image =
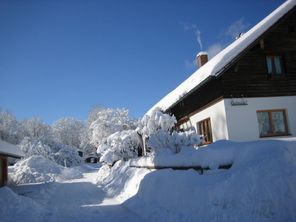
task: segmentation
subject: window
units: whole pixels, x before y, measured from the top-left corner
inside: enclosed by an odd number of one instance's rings
[[[283,61],[282,56],[266,56],[266,57],[267,68],[268,74],[276,76],[280,76],[284,73],[283,66]]]
[[[268,110],[264,111],[257,111],[257,118],[258,120],[260,137],[277,136],[286,135],[288,134],[288,130],[285,110]]]
[[[200,135],[203,135],[204,139],[204,144],[208,144],[213,142],[212,138],[212,134],[210,118],[203,120],[197,123],[197,127]]]

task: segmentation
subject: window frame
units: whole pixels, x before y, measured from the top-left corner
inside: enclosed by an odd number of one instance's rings
[[[285,77],[286,69],[285,71],[284,60],[284,56],[280,54],[272,53],[273,54],[269,54],[265,55],[265,59],[267,75],[273,78],[281,78]],[[281,73],[276,73],[276,57],[279,57],[280,63]],[[271,72],[269,72],[268,63],[268,58],[271,58],[272,67]]]
[[[204,119],[196,123],[198,131],[198,134],[202,135],[204,137],[204,141],[200,144],[204,145],[213,143],[213,136],[211,124],[211,119],[210,117],[205,119]],[[200,132],[204,130],[201,130],[201,126],[204,122],[205,124],[205,125],[208,131],[207,132],[209,133],[204,133]]]
[[[287,114],[285,109],[270,109],[268,110],[258,110],[256,111],[258,124],[259,136],[259,138],[270,137],[282,136],[286,136],[290,135],[289,132],[289,130],[287,118]],[[260,127],[258,117],[258,113],[261,113],[259,112],[264,112],[268,113],[268,118],[269,124],[271,128],[272,133],[262,135],[260,132]],[[275,132],[275,128],[274,123],[272,119],[272,113],[275,112],[282,112],[283,114],[284,128],[285,126],[285,132],[281,133],[277,133]]]

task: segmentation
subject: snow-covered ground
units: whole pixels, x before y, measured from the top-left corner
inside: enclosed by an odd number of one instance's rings
[[[90,165],[85,165],[79,168],[83,176],[81,178],[69,180],[58,179],[59,182],[35,183],[26,184],[15,186],[0,188],[0,221],[5,222],[26,221],[24,222],[38,221],[73,221],[112,221],[116,222],[121,221],[142,221],[144,220],[127,208],[123,206],[114,198],[108,198],[105,192],[94,183],[97,173],[98,168],[94,168]]]
[[[54,175],[50,181],[45,183],[32,183],[0,188],[0,221],[120,221],[179,221],[255,221],[259,222],[274,221],[296,221],[296,141],[288,139],[284,141],[280,140],[249,142],[242,143],[227,141],[220,141],[195,151],[182,152],[178,154],[170,154],[173,156],[140,159],[128,162],[118,161],[111,169],[107,166],[85,165],[71,169],[60,168],[54,171]],[[33,159],[18,163],[25,172],[15,169],[11,172],[17,173],[19,178],[27,178],[31,179],[31,175],[36,175],[36,178],[46,178],[42,174],[53,174],[47,167],[39,167],[39,163],[46,164],[42,159],[35,157],[38,161],[32,162]],[[192,169],[186,170],[174,170],[170,169],[152,170],[141,168],[131,167],[131,163],[140,164],[167,166],[186,165],[200,165],[210,167],[202,174]],[[232,167],[227,170],[218,168],[219,164],[232,163]]]
[[[131,168],[128,163],[119,162],[109,171],[107,167],[99,169],[98,182],[111,196],[115,196],[123,204],[136,212],[141,212],[147,221],[228,221],[296,221],[296,141],[276,141],[262,141],[241,143],[226,141],[220,141],[199,150],[196,155],[200,153],[203,158],[192,158],[193,154],[188,152],[187,157],[191,164],[196,165],[210,166],[211,170],[207,170],[202,175],[194,170],[179,170],[165,169],[156,171],[139,168]],[[156,165],[164,166],[182,164],[188,165],[186,161],[186,153],[180,153],[173,157],[163,158],[156,158]],[[149,166],[153,163],[153,158],[145,158],[144,161],[140,159],[132,162],[145,164]],[[234,163],[229,170],[217,169],[219,165],[226,162]]]

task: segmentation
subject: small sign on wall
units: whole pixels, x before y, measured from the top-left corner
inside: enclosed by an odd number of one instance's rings
[[[233,106],[237,106],[248,105],[248,103],[247,99],[243,98],[232,98],[231,101],[231,105]]]

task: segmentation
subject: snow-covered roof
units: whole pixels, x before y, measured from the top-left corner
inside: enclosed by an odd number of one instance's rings
[[[189,93],[206,79],[212,76],[218,76],[222,72],[224,67],[232,61],[241,53],[251,44],[273,25],[282,17],[296,5],[296,0],[288,0],[280,6],[265,18],[243,35],[219,53],[191,75],[190,77],[183,82],[175,89],[168,94],[163,98],[149,110],[146,114],[150,114],[156,107],[158,107],[165,111],[176,103]]]
[[[15,157],[23,157],[24,155],[18,146],[8,143],[4,141],[0,140],[0,155],[10,156]]]

